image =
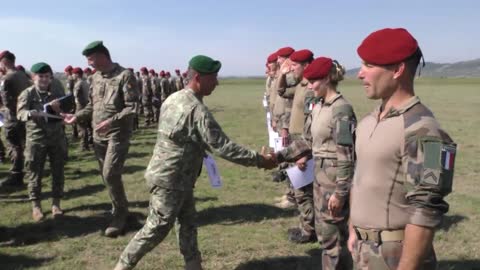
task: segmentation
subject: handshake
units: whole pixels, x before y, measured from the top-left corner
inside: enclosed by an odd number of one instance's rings
[[[268,169],[269,170],[277,167],[278,165],[278,161],[275,153],[274,152],[266,153],[266,148],[264,145],[260,153],[261,158],[261,162],[259,165],[260,168]]]

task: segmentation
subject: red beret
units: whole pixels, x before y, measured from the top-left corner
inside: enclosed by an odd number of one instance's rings
[[[142,73],[148,73],[148,69],[145,67],[141,67],[140,70]]]
[[[278,56],[276,52],[275,52],[271,54],[270,54],[267,59],[267,63],[272,63],[277,61]]]
[[[17,65],[16,68],[16,70],[20,71],[24,71],[25,73],[25,68],[21,65]]]
[[[3,51],[0,54],[0,60],[2,60],[5,56],[8,60],[9,59],[13,61],[15,60],[15,55],[9,51],[7,50]]]
[[[170,72],[167,71],[165,74],[167,76],[171,76]]]
[[[307,62],[311,62],[313,59],[313,54],[310,50],[306,49],[302,50],[296,51],[291,54],[289,58],[293,61],[296,62],[302,62],[300,63]]]
[[[73,69],[74,68],[70,65],[66,66],[68,67],[65,67],[64,71],[67,72],[71,72]]]
[[[365,38],[357,50],[358,55],[367,63],[379,65],[386,65],[398,63],[413,55],[418,49],[418,44],[416,40],[406,29],[400,28],[386,28],[374,32]]]
[[[295,50],[293,48],[289,47],[283,47],[285,48],[281,48],[275,53],[279,56],[284,57],[289,57]]]
[[[155,74],[155,73],[154,69],[150,69],[149,72],[151,74]]]
[[[96,73],[97,70],[95,68],[92,70],[92,74]]]
[[[79,67],[75,67],[77,68],[73,68],[72,71],[73,74],[83,74],[83,70]]]
[[[317,80],[325,78],[329,74],[332,67],[333,63],[332,59],[324,57],[319,57],[312,61],[305,69],[303,73],[303,77],[308,80]]]
[[[126,69],[130,70],[129,71],[133,72],[134,70],[134,69],[130,67]]]
[[[160,76],[164,77],[165,75],[165,71],[162,70],[159,74],[160,74]]]
[[[85,73],[92,73],[92,70],[88,67],[87,67],[82,71]]]
[[[175,70],[176,73],[180,73],[180,70],[178,69]]]
[[[183,75],[181,76],[186,77],[187,76],[187,72],[185,72],[181,74]]]

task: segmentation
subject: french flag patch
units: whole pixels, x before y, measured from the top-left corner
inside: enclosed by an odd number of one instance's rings
[[[441,156],[441,160],[442,168],[446,170],[450,170],[453,169],[454,165],[456,149],[454,147],[446,146],[445,145],[442,147]]]

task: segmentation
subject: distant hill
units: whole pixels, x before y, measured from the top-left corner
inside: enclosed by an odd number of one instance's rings
[[[426,62],[425,67],[421,71],[421,76],[430,77],[480,77],[480,59],[473,59],[475,60],[464,61],[452,63],[440,63]],[[354,77],[357,75],[359,68],[355,68],[353,69],[347,70],[346,75],[348,77]]]

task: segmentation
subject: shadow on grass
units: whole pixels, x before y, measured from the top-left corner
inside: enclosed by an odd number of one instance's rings
[[[140,171],[144,171],[146,170],[146,166],[130,165],[126,165],[123,170],[123,174],[131,174]]]
[[[461,215],[447,215],[446,217],[445,215],[442,223],[440,227],[440,229],[445,231],[448,232],[451,228],[456,226],[458,224],[466,220],[468,220],[468,217]]]
[[[195,201],[198,202],[203,202],[214,201],[218,201],[218,199],[219,198],[215,197],[209,196],[211,197],[195,197]]]
[[[83,196],[94,194],[101,191],[105,189],[105,186],[102,184],[98,184],[94,185],[87,185],[77,189],[71,189],[65,192],[64,193],[64,199],[70,199]],[[12,195],[8,195],[2,194],[0,197],[0,202],[13,203],[23,203],[29,201],[29,198],[27,194]],[[51,198],[52,195],[51,191],[41,193],[44,200]]]
[[[478,260],[450,260],[440,261],[438,270],[480,270],[480,259],[476,259]]]
[[[46,258],[35,258],[23,255],[9,255],[1,253],[0,254],[1,269],[6,270],[23,269],[27,267],[38,267],[54,259],[50,257]]]
[[[248,222],[256,222],[268,219],[272,219],[284,217],[296,216],[296,210],[285,210],[270,205],[262,204],[241,204],[239,205],[233,205],[217,207],[208,208],[198,212],[198,222],[200,226],[211,224],[219,224],[233,225]]]
[[[70,208],[67,208],[63,209],[65,213],[73,212],[86,211],[86,210],[91,211],[98,211],[103,210],[107,212],[111,210],[112,204],[110,203],[98,203],[96,204],[90,204],[82,205]],[[149,205],[149,201],[130,201],[128,204],[130,209],[131,208],[133,207],[138,208],[147,208]]]
[[[76,168],[66,168],[65,171],[64,176],[65,174],[65,180],[75,180],[94,176],[100,178],[100,172],[97,164],[96,168],[92,168],[87,170],[83,170]]]
[[[149,156],[153,153],[148,152],[148,153],[141,152],[137,152],[133,151],[128,153],[127,160],[131,158],[143,158],[147,156]]]
[[[308,255],[302,256],[289,256],[268,258],[253,260],[248,262],[242,263],[235,268],[235,270],[296,270],[309,270],[320,269],[322,268],[321,257],[321,249],[314,249],[309,251],[308,250]]]
[[[84,217],[66,215],[56,220],[49,218],[39,223],[28,223],[19,225],[15,227],[4,227],[0,228],[0,247],[5,246],[20,246],[31,245],[43,242],[52,242],[61,240],[65,238],[71,238],[82,237],[86,235],[94,233],[103,234],[103,230],[107,227],[112,218],[110,214],[104,215],[96,215]],[[130,232],[139,230],[143,226],[142,222],[147,218],[144,214],[137,212],[131,212],[128,218],[126,227],[124,231],[125,234]]]

